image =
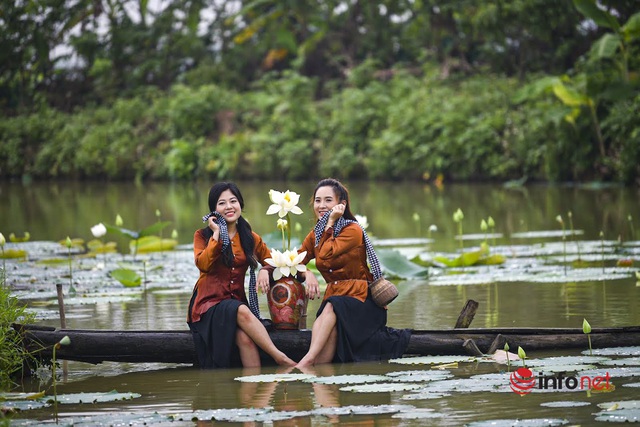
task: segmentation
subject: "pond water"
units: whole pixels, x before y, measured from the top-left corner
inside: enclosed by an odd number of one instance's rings
[[[581,327],[584,318],[594,327],[640,325],[640,287],[635,276],[640,260],[640,200],[636,189],[563,186],[537,186],[513,189],[495,185],[447,185],[440,187],[411,183],[349,183],[354,213],[367,216],[369,231],[401,293],[389,309],[389,325],[400,328],[451,329],[467,299],[480,303],[471,327]],[[59,395],[117,392],[135,394],[131,399],[88,404],[72,403],[57,406],[59,422],[77,425],[113,424],[194,425],[194,419],[257,424],[300,425],[350,424],[355,425],[461,425],[486,420],[531,420],[548,419],[548,423],[529,425],[593,424],[602,408],[637,406],[640,347],[612,351],[614,359],[632,360],[626,371],[595,363],[595,369],[615,371],[615,390],[605,393],[539,391],[523,397],[508,390],[507,365],[482,361],[463,361],[439,370],[428,364],[376,363],[320,366],[313,374],[335,380],[307,382],[295,377],[290,381],[242,382],[239,377],[280,372],[272,366],[254,372],[238,369],[201,371],[185,365],[103,363],[96,366],[70,361],[56,388]],[[7,282],[37,315],[39,324],[59,326],[54,284],[64,284],[67,326],[71,328],[131,329],[187,329],[185,319],[190,292],[197,277],[190,241],[205,212],[209,183],[152,183],[141,186],[121,183],[0,183],[0,230],[5,236],[30,234],[30,242],[6,244],[5,249],[24,249],[29,260],[7,260]],[[123,217],[125,229],[140,230],[160,220],[172,222],[162,233],[166,239],[175,229],[178,243],[174,251],[132,255],[125,239],[107,234],[102,240],[116,242],[121,253],[88,255],[73,249],[73,274],[69,277],[67,248],[55,242],[67,237],[91,240],[90,227],[100,222],[114,224],[116,215]],[[269,188],[300,192],[303,215],[293,219],[301,225],[294,237],[301,238],[313,224],[308,201],[315,183],[239,182],[246,204],[244,213],[258,233],[268,235],[275,230],[275,216],[266,216]],[[476,251],[484,240],[490,246],[490,253],[503,258],[502,264],[448,268],[438,259],[453,260],[462,252]],[[114,268],[144,264],[145,287],[125,288],[108,274]],[[20,412],[14,424],[54,422],[54,409],[51,405]],[[50,378],[43,369],[39,376],[20,385],[14,392],[52,391]],[[526,354],[529,359],[584,355],[582,350]],[[464,382],[457,386],[421,377],[433,371]],[[406,262],[418,255],[422,265],[413,265],[419,272],[410,272],[393,257],[400,254]],[[373,375],[381,376],[373,390],[350,390]],[[452,216],[459,207],[464,213],[462,235]],[[480,222],[492,216],[496,229],[481,231]],[[319,302],[310,301],[310,326]],[[413,380],[397,381],[402,372],[413,375]],[[260,309],[265,317],[269,311],[262,296]],[[78,291],[74,297],[68,293],[70,281]],[[424,388],[433,381],[434,388],[427,393]],[[438,231],[427,231],[433,223]]]

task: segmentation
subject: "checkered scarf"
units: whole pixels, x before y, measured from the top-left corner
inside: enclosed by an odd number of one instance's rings
[[[342,215],[333,225],[334,230],[333,235],[334,239],[338,236],[344,227],[351,223],[356,223],[362,228],[367,256],[374,279],[375,280],[383,276],[382,275],[381,267],[377,256],[374,250],[372,243],[365,230],[357,221],[345,219]],[[314,228],[315,242],[315,246],[318,245],[327,225],[331,211],[329,211],[323,215]]]
[[[256,281],[255,268],[251,265],[250,268],[249,297],[248,295],[249,303],[249,307],[252,313],[259,319],[261,319],[256,286]],[[216,216],[218,225],[220,230],[220,240],[222,243],[222,253],[230,246],[230,241],[228,233],[227,223],[222,216],[222,215],[215,211],[203,216],[203,222],[207,222],[211,216]]]

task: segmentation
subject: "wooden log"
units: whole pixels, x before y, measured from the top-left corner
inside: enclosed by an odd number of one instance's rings
[[[475,301],[471,299],[467,301],[460,314],[455,325],[455,328],[468,328],[470,325],[474,317],[479,304]]]
[[[498,349],[503,350],[505,345],[505,343],[507,343],[506,339],[504,338],[502,334],[498,334],[495,338],[491,345],[489,347],[487,351],[487,354],[494,354]]]
[[[70,337],[71,344],[57,350],[56,355],[59,360],[72,360],[93,363],[100,363],[105,361],[128,362],[195,363],[196,359],[191,333],[187,330],[163,331],[121,331],[58,329],[50,327],[14,325],[14,329],[24,332],[26,347],[44,360],[52,357],[52,347],[66,335]],[[502,335],[512,348],[523,347],[531,357],[532,351],[572,349],[588,350],[588,339],[581,329],[545,328],[511,328],[479,329],[462,328],[450,330],[413,330],[405,356],[446,355],[465,355],[464,342],[471,339],[480,351],[491,348],[498,335]],[[640,346],[640,326],[615,328],[594,328],[591,333],[592,347]],[[309,348],[311,330],[291,331],[274,331],[269,332],[276,346],[294,360],[300,360]]]

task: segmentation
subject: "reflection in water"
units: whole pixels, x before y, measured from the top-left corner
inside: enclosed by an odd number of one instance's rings
[[[177,230],[182,246],[170,263],[148,272],[151,281],[162,278],[172,289],[150,286],[139,298],[124,302],[67,305],[67,322],[70,328],[131,329],[187,329],[186,314],[190,294],[197,275],[190,246],[194,230],[202,225],[200,218],[207,209],[199,195],[207,191],[210,183],[184,184],[145,184],[142,188],[131,184],[44,183],[27,186],[17,183],[1,183],[0,188],[0,231],[7,237],[12,231],[19,235],[28,230],[34,240],[60,240],[67,236],[91,239],[90,227],[99,222],[111,223],[119,212],[128,227],[136,230],[156,221],[155,209]],[[153,371],[159,366],[106,363],[96,366],[70,362],[68,379],[58,385],[58,393],[117,391],[139,393],[143,396],[133,401],[93,405],[60,405],[61,416],[112,411],[156,411],[167,414],[216,409],[269,407],[277,411],[302,411],[360,405],[410,404],[445,414],[437,425],[459,425],[470,420],[513,417],[563,416],[566,409],[540,408],[539,403],[554,400],[588,400],[592,407],[574,410],[570,422],[588,424],[593,422],[592,414],[597,403],[607,401],[611,396],[529,396],[525,398],[489,393],[457,393],[453,397],[429,401],[404,401],[402,393],[357,393],[340,391],[340,386],[302,382],[246,383],[233,379],[250,373],[240,370],[205,371],[182,366]],[[533,243],[509,237],[516,232],[559,229],[555,216],[572,211],[575,228],[584,231],[583,239],[598,240],[602,230],[608,240],[630,240],[629,214],[640,212],[639,199],[632,189],[587,190],[574,187],[535,186],[511,191],[495,185],[449,185],[440,190],[423,184],[351,183],[350,190],[357,195],[354,212],[368,216],[368,232],[375,238],[416,237],[434,223],[438,228],[429,250],[454,252],[459,248],[452,213],[460,207],[465,213],[464,232],[479,233],[481,220],[492,216],[502,237],[496,245]],[[480,305],[471,327],[581,327],[583,318],[587,318],[593,327],[640,325],[640,313],[637,309],[640,291],[633,278],[622,280],[558,283],[535,283],[513,282],[436,286],[425,280],[399,280],[400,297],[389,306],[389,325],[398,328],[431,329],[451,329],[467,299],[475,299]],[[310,198],[314,183],[276,183],[255,182],[242,184],[247,216],[258,233],[273,232],[273,221],[264,214],[269,204],[268,190],[289,188],[302,194],[302,200]],[[375,374],[405,369],[383,363],[317,366],[315,376]],[[333,416],[323,417],[319,424],[338,423],[389,425],[407,424],[388,415],[364,416]],[[315,424],[309,416],[272,422],[276,425]],[[305,214],[299,218],[303,235],[311,227],[311,210],[302,204]],[[52,415],[49,409],[41,409],[22,416],[44,419]],[[632,388],[617,387],[614,398],[632,397]],[[312,324],[320,301],[310,301],[308,325]],[[501,366],[486,367],[473,365],[463,369],[499,371]],[[37,382],[25,384],[24,391],[42,389]],[[419,228],[411,218],[417,212],[423,222]],[[261,312],[269,313],[265,298],[261,297]],[[56,318],[41,323],[58,326]],[[272,373],[271,368],[263,368],[259,373]],[[465,248],[478,243],[465,241]],[[122,250],[127,242],[117,242]],[[49,304],[44,296],[41,305]],[[455,375],[471,375],[465,371]],[[430,369],[423,366],[410,369]]]

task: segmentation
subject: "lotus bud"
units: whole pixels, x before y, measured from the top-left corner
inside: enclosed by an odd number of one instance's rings
[[[519,346],[518,349],[518,355],[522,360],[526,359],[526,354],[523,348]]]
[[[561,215],[557,215],[556,220],[558,223],[562,224],[564,223]]]
[[[172,233],[171,234],[171,238],[173,239],[177,239],[178,237],[178,233],[176,229],[173,229]]]
[[[573,218],[572,217],[572,211],[568,211],[568,212],[567,214],[569,219]]]
[[[583,327],[582,325],[583,331],[586,335],[587,334],[591,333],[591,327],[589,323],[586,319],[583,319]]]
[[[494,228],[495,227],[495,223],[493,218],[490,215],[487,220],[488,225],[490,228]]]
[[[438,230],[436,225],[435,224],[431,224],[429,228],[429,232],[436,232]]]
[[[504,349],[505,351],[509,351],[510,348],[507,342],[505,342]]]
[[[281,230],[286,230],[287,228],[288,223],[286,219],[280,218],[277,221],[277,228]]]
[[[0,246],[3,247],[4,247],[4,246],[6,242],[6,240],[3,234],[1,232],[0,235]]]
[[[122,218],[118,213],[115,220],[115,225],[119,227],[121,227],[123,224],[123,220]]]
[[[412,217],[415,222],[421,221],[420,220],[420,215],[416,212],[414,212]]]
[[[71,341],[69,337],[70,336],[64,336],[59,342],[60,345],[64,345],[65,346],[70,345]]]
[[[156,209],[155,213],[156,217],[160,218],[161,214],[160,210],[158,209]]]
[[[297,232],[301,232],[302,230],[302,225],[298,222],[296,222],[294,226],[295,231]]]
[[[481,223],[480,227],[482,231],[487,231],[488,227],[488,226],[487,222],[483,219],[481,222]]]
[[[72,241],[68,235],[65,242],[65,245],[69,248],[71,248],[72,244]]]

